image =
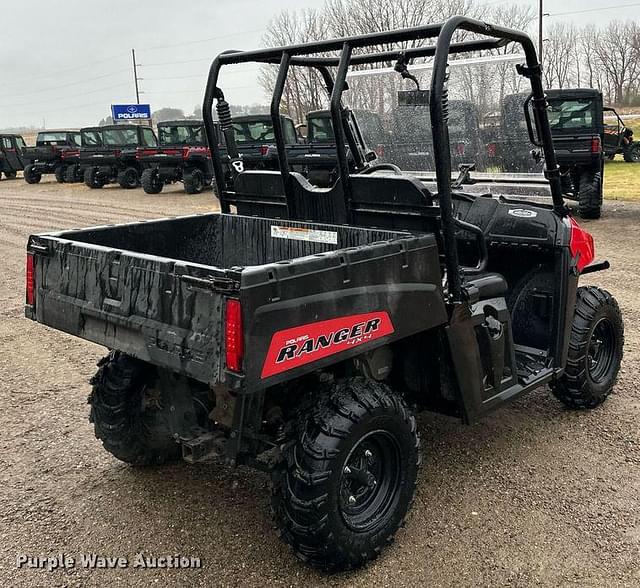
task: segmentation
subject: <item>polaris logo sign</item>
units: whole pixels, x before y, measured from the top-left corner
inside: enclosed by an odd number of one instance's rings
[[[151,109],[149,104],[126,104],[124,105],[112,105],[111,108],[114,122],[122,121],[145,120],[151,120]]]

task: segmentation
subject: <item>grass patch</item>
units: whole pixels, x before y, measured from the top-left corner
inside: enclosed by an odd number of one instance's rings
[[[617,156],[615,160],[605,163],[605,175],[604,195],[606,200],[629,200],[640,201],[640,163],[627,163],[623,161],[622,156]]]

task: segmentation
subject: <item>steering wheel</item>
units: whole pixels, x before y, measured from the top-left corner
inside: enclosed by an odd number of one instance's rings
[[[373,173],[377,171],[393,171],[397,175],[402,175],[402,171],[397,165],[390,163],[381,163],[366,168],[361,171],[359,175],[367,175]]]

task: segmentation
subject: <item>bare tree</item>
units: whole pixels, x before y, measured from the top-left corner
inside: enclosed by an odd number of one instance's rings
[[[606,73],[607,81],[610,85],[612,90],[612,98],[615,103],[622,104],[627,100],[630,89],[636,84],[638,75],[640,71],[640,61],[638,57],[638,49],[634,46],[633,39],[637,39],[640,28],[636,22],[623,23],[619,21],[611,21],[596,37],[592,49],[598,58],[599,62]]]
[[[561,22],[556,22],[548,29],[545,41],[547,45],[543,55],[543,73],[546,85],[550,87],[565,88],[576,84],[576,65],[577,45],[576,40],[580,37],[575,25]]]

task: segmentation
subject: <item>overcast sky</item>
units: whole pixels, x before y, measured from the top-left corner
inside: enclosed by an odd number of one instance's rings
[[[0,87],[0,129],[25,125],[56,127],[89,125],[108,115],[110,103],[126,103],[135,101],[130,49],[135,47],[140,68],[141,102],[149,102],[153,108],[172,106],[184,109],[188,114],[201,102],[208,68],[216,54],[229,48],[246,49],[259,47],[262,34],[269,20],[282,9],[321,7],[325,0],[160,0],[133,2],[121,0],[31,0],[27,2],[10,2],[10,9],[3,9],[0,60],[2,83]],[[640,3],[629,0],[546,0],[545,11],[552,15],[547,21],[564,19],[580,24],[591,22],[602,23],[612,19],[640,19]],[[266,102],[257,86],[254,69],[249,71],[238,70],[224,79],[229,101],[235,103]],[[537,0],[516,0],[515,3],[537,5]],[[605,7],[603,11],[585,12]]]

